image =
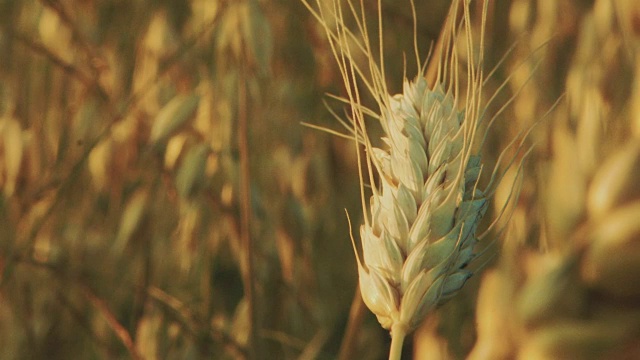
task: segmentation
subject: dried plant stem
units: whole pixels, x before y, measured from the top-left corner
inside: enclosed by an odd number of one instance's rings
[[[93,291],[86,286],[82,286],[81,290],[90,303],[95,306],[98,311],[104,318],[112,330],[128,351],[131,358],[137,360],[142,359],[142,356],[140,355],[130,334],[127,330],[118,320],[114,313],[109,308],[106,302],[94,294]]]
[[[100,83],[99,78],[101,71],[96,64],[96,60],[104,61],[79,29],[72,19],[72,17],[59,0],[39,0],[44,6],[49,8],[56,13],[59,18],[72,33],[72,37],[77,44],[91,61],[87,61],[86,63],[92,72],[93,80],[99,86]]]
[[[44,57],[54,65],[68,75],[77,80],[90,92],[96,93],[101,100],[110,105],[110,111],[116,111],[112,106],[110,98],[107,91],[100,85],[98,81],[87,74],[74,65],[64,60],[55,54],[43,44],[37,41],[31,39],[25,35],[18,32],[13,29],[2,26],[0,29],[5,32],[24,46],[35,53]]]
[[[347,325],[346,329],[339,352],[338,360],[345,360],[352,359],[354,347],[365,312],[365,308],[360,291],[359,286],[357,286],[351,306]]]
[[[243,280],[245,298],[248,304],[249,332],[248,344],[247,348],[250,359],[254,359],[259,352],[257,349],[257,335],[255,293],[255,282],[253,260],[253,245],[250,232],[251,214],[251,200],[249,158],[248,132],[247,117],[247,92],[245,80],[242,71],[240,77],[238,84],[238,141],[240,160],[240,186],[241,226],[240,230],[242,253],[244,255]]]
[[[222,344],[227,352],[235,359],[242,360],[247,360],[247,351],[244,346],[236,341],[225,329],[217,327],[207,321],[203,321],[200,317],[190,310],[190,308],[178,299],[159,288],[154,286],[148,286],[147,291],[150,299],[157,303],[165,315],[173,321],[177,322],[184,331],[195,338],[202,332],[208,333],[211,339]]]
[[[406,328],[402,325],[397,323],[392,327],[391,332],[392,340],[389,355],[389,360],[399,360],[401,359],[403,344],[407,333]]]

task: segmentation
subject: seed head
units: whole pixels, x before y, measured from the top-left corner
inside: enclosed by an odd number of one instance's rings
[[[468,0],[454,0],[449,17],[453,19],[461,18],[461,25],[453,21],[445,27],[441,54],[432,60],[437,66],[437,77],[432,85],[425,78],[427,71],[419,65],[419,75],[412,81],[404,80],[402,94],[392,95],[387,91],[383,51],[383,28],[379,12],[378,35],[379,53],[371,48],[366,17],[351,0],[345,0],[345,12],[339,0],[327,3],[317,0],[318,11],[303,0],[325,29],[345,85],[347,95],[343,100],[351,106],[352,134],[360,160],[360,145],[364,146],[366,174],[360,173],[362,203],[366,216],[360,230],[363,258],[356,253],[361,294],[365,303],[376,316],[383,327],[391,330],[392,337],[401,343],[404,335],[418,326],[427,313],[457,293],[473,273],[466,267],[475,257],[474,248],[478,240],[476,233],[479,221],[485,213],[491,185],[481,191],[477,186],[483,163],[474,149],[479,120],[484,112],[480,104],[483,83],[482,56],[486,0],[483,9],[483,18],[480,34],[480,57],[475,59]],[[378,119],[383,131],[382,146],[373,146],[369,134],[367,117]],[[459,60],[454,48],[460,44],[468,55],[464,81],[459,81]],[[378,110],[367,109],[361,102],[361,87],[365,88],[377,103]],[[402,346],[392,343],[391,354],[399,354]],[[365,178],[371,187],[372,196],[365,196]],[[351,30],[345,20],[348,16],[355,24],[357,31]],[[416,43],[416,62],[420,64]],[[458,33],[462,28],[465,36],[461,38]],[[356,59],[368,59],[364,65]]]
[[[363,250],[363,263],[359,265],[360,288],[365,303],[377,316],[383,327],[390,328],[395,323],[400,323],[408,329],[414,329],[428,312],[456,293],[473,273],[464,268],[474,257],[473,250],[477,240],[475,233],[479,221],[486,209],[486,199],[476,185],[480,171],[480,156],[466,156],[464,129],[465,113],[457,110],[451,94],[446,94],[440,85],[430,91],[424,78],[420,77],[411,82],[405,82],[403,93],[390,98],[390,110],[382,115],[385,148],[371,148],[381,186],[370,198],[371,222],[362,226],[360,230]]]

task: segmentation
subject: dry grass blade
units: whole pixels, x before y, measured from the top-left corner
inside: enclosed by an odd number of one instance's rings
[[[127,349],[131,357],[137,360],[142,358],[138,352],[130,334],[122,324],[121,324],[105,302],[94,294],[88,287],[82,285],[82,291],[85,297],[95,306],[99,313],[101,313],[115,334]]]

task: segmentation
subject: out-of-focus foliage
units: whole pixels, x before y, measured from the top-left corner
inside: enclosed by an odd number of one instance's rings
[[[0,359],[189,358],[242,359],[254,352],[247,345],[252,311],[260,359],[335,359],[342,343],[356,284],[356,270],[344,208],[355,223],[361,220],[355,152],[352,142],[301,125],[301,121],[341,130],[323,104],[327,93],[342,94],[341,84],[323,31],[298,0],[110,0],[0,0]],[[525,281],[564,269],[577,282],[568,300],[597,305],[597,316],[622,317],[634,332],[636,308],[620,314],[618,304],[638,293],[603,280],[602,273],[621,285],[630,278],[600,259],[611,252],[628,254],[623,269],[637,270],[637,237],[617,243],[620,248],[585,246],[598,240],[610,212],[632,217],[637,209],[637,164],[632,156],[639,132],[638,27],[640,12],[634,0],[597,1],[510,0],[490,2],[486,43],[487,71],[505,57],[505,61],[487,81],[486,97],[499,93],[486,112],[491,115],[508,104],[490,131],[485,157],[494,160],[507,145],[538,121],[524,146],[534,145],[505,239],[500,262],[510,273],[505,282],[512,292],[487,292],[492,280],[483,281],[478,320],[481,346],[514,329],[485,324],[483,300],[504,310],[517,303],[510,295],[542,299],[547,295]],[[474,312],[478,281],[471,280],[466,291],[428,319],[413,341],[416,358],[426,353],[464,359],[476,342]],[[413,78],[413,23],[410,2],[382,1],[388,84],[393,91],[399,90],[404,72]],[[417,38],[423,60],[439,32],[450,1],[440,0],[417,3]],[[387,355],[389,338],[368,312],[353,341],[355,358],[380,359]],[[244,253],[242,195],[247,188],[251,191],[250,206],[254,298],[245,297],[248,255]],[[540,343],[520,343],[532,324],[513,330],[507,353],[545,350]],[[370,20],[377,18],[376,1],[365,1]],[[604,168],[620,171],[627,180],[608,179]],[[553,335],[543,320],[531,334]],[[569,325],[593,320],[572,312]],[[345,105],[329,101],[329,106],[342,117]],[[554,262],[536,257],[540,250],[551,251]],[[581,224],[594,224],[594,234],[580,233]],[[496,211],[508,192],[498,189]],[[248,168],[243,170],[243,150],[249,151]],[[565,93],[558,107],[552,104]],[[632,205],[619,199],[635,199]]]
[[[640,169],[638,96],[640,47],[640,6],[634,1],[551,2],[513,1],[511,12],[511,29],[523,34],[528,59],[522,67],[513,70],[513,87],[523,86],[522,95],[515,100],[513,123],[527,123],[541,114],[540,108],[550,108],[550,114],[532,131],[531,139],[537,143],[529,159],[529,175],[524,177],[522,195],[515,208],[500,258],[500,265],[482,280],[477,309],[478,340],[471,354],[470,359],[631,359],[640,357],[640,312],[637,282],[640,262],[640,196],[638,184]],[[550,105],[562,92],[564,96],[557,108]],[[503,128],[505,135],[516,129]]]
[[[158,0],[114,1],[29,0],[0,2],[0,230],[0,357],[4,359],[43,358],[242,358],[247,357],[248,307],[254,308],[262,358],[335,358],[341,340],[355,286],[355,270],[344,209],[356,220],[360,218],[356,165],[351,142],[302,126],[301,121],[335,128],[336,124],[323,104],[326,92],[341,93],[329,49],[317,24],[299,1],[219,1],[213,0],[167,1]],[[246,258],[241,241],[242,164],[238,122],[242,116],[247,122],[253,275],[257,290],[251,305],[244,296]],[[391,35],[403,40],[397,46],[411,44],[398,34],[412,33],[411,8],[390,9],[388,19],[396,25]],[[386,335],[372,326],[361,335],[370,357],[385,352]],[[438,34],[439,22],[424,22],[426,43]],[[402,58],[393,61],[399,75],[402,71]],[[444,2],[432,19],[447,9]],[[341,104],[332,106],[341,114]]]

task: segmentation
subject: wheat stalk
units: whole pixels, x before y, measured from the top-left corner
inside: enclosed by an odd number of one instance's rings
[[[362,2],[357,6],[350,0],[345,2],[346,12],[337,0],[328,5],[318,1],[318,11],[303,0],[325,29],[345,84],[347,96],[344,100],[351,106],[352,134],[360,160],[360,145],[365,147],[365,164],[372,195],[367,206],[364,185],[366,176],[360,172],[362,204],[367,214],[361,227],[362,259],[354,242],[362,298],[384,328],[391,330],[392,342],[389,359],[400,359],[404,337],[415,329],[429,312],[457,293],[474,273],[466,267],[476,256],[474,249],[477,242],[476,229],[486,210],[487,200],[492,194],[488,187],[482,191],[477,185],[483,166],[474,144],[478,134],[478,125],[484,113],[480,102],[484,78],[481,66],[486,8],[484,2],[480,41],[480,56],[476,60],[468,1],[454,1],[449,15],[454,19],[461,13],[461,27],[453,21],[444,31],[449,35],[442,54],[438,59],[436,84],[430,87],[426,80],[424,68],[420,67],[419,75],[412,81],[405,80],[402,93],[391,96],[387,90],[383,57],[383,28],[380,1],[378,5],[379,55],[372,49]],[[383,147],[372,146],[366,119],[367,115],[377,119],[384,130]],[[361,82],[377,102],[378,111],[363,107],[359,86]],[[466,67],[466,77],[461,79],[456,45],[462,45],[469,57]],[[349,16],[355,21],[357,33],[349,29],[345,20]],[[417,63],[420,64],[417,46],[414,40]],[[359,58],[366,58],[364,66],[359,62]],[[492,180],[497,178],[494,170]]]

